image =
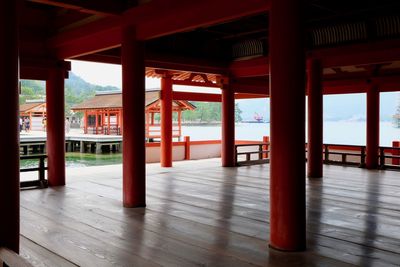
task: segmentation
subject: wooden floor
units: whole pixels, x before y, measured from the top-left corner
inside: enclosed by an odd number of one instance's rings
[[[299,253],[283,253],[268,248],[269,224],[269,191],[268,187],[269,165],[234,168],[220,168],[218,159],[175,163],[175,168],[163,169],[156,164],[148,165],[147,192],[147,208],[125,209],[121,207],[121,165],[68,169],[68,186],[41,190],[21,191],[21,254],[37,266],[239,266],[400,266],[400,173],[391,171],[369,171],[352,167],[325,166],[325,179],[307,179],[308,252]]]

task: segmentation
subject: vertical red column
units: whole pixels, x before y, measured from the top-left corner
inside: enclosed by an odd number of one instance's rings
[[[378,86],[374,85],[370,85],[367,91],[367,112],[366,135],[366,168],[371,169],[376,169],[378,166],[379,136],[379,104],[380,100],[379,95],[379,90]]]
[[[64,85],[65,71],[62,66],[62,62],[59,62],[60,66],[52,68],[49,72],[48,79],[46,82],[46,100],[47,122],[47,143],[48,165],[48,180],[50,186],[60,186],[65,185],[65,131],[64,96]]]
[[[305,205],[305,75],[305,58],[303,24],[302,18],[303,0],[272,0],[270,12],[270,33],[269,37],[270,43],[270,121],[271,125],[270,132],[271,145],[270,178],[270,246],[277,249],[289,251],[297,251],[304,250],[306,245],[306,233],[305,224],[306,220]]]
[[[1,218],[0,237],[0,247],[6,247],[19,253],[19,127],[18,84],[19,74],[18,69],[19,59],[18,44],[18,36],[17,1],[0,1],[0,48],[2,52],[0,54],[0,83],[2,88],[0,91],[0,98],[4,102],[0,106],[2,117],[2,132],[0,140],[0,146],[4,152],[0,154],[0,166],[1,170],[0,183],[0,214]]]
[[[185,147],[185,160],[189,160],[191,159],[190,156],[191,155],[190,148],[190,136],[186,136],[184,137]]]
[[[146,205],[145,198],[145,180],[146,176],[145,169],[145,92],[145,75],[144,52],[144,43],[136,39],[136,29],[132,26],[123,26],[122,33],[122,48],[121,52],[122,70],[122,98],[123,110],[122,114],[123,120],[123,203],[124,207],[143,207]]]
[[[165,75],[161,80],[161,111],[160,109],[161,115],[161,167],[172,167],[172,123],[172,81],[171,76]]]
[[[222,89],[222,148],[221,152],[222,164],[223,167],[231,167],[235,166],[235,157],[234,153],[235,149],[235,105],[234,90],[227,84],[223,84]]]
[[[313,59],[307,61],[307,79],[308,101],[308,150],[307,171],[308,177],[319,178],[323,176],[323,159],[322,155],[323,151],[323,101],[322,78],[322,67],[320,61]]]
[[[269,137],[270,136],[263,136],[263,141],[261,142],[265,143],[269,143],[270,142]],[[263,158],[266,159],[269,157],[269,153],[268,152],[264,152],[266,153],[263,153]],[[263,146],[263,150],[268,151],[269,149],[269,144],[267,144]]]

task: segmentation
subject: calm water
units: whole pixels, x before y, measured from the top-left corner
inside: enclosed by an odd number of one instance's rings
[[[365,145],[366,139],[366,122],[350,121],[333,121],[331,122],[324,122],[324,143],[338,144],[342,144]],[[256,123],[238,123],[235,128],[236,132],[236,139],[241,140],[262,140],[263,135],[269,136],[270,126],[269,122],[260,124]],[[213,125],[211,126],[182,126],[182,132],[183,136],[190,136],[192,140],[206,140],[221,139],[221,125]],[[394,128],[391,122],[380,122],[380,146],[391,146],[392,141],[400,139],[400,128]]]
[[[342,122],[324,122],[324,143],[339,144],[365,145],[366,136],[366,126],[365,122],[344,121]],[[119,153],[95,155],[97,154],[84,154],[76,153],[66,153],[66,162],[67,167],[75,167],[92,166],[116,164],[122,163],[122,155]],[[235,128],[237,140],[262,140],[262,136],[269,135],[270,123],[238,123]],[[192,141],[199,140],[217,140],[221,138],[221,125],[206,125],[204,126],[182,126],[182,132],[183,136],[190,136]],[[400,128],[394,128],[390,122],[380,122],[380,146],[391,146],[392,140],[400,140]],[[30,167],[37,166],[37,161],[27,160],[21,161],[21,167]]]

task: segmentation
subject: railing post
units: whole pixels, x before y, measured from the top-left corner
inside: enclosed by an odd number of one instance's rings
[[[329,161],[329,150],[328,145],[324,145],[324,150],[325,158],[325,162],[328,163]]]
[[[360,167],[365,167],[365,160],[366,156],[365,151],[366,151],[365,147],[362,147],[361,150],[360,159],[361,157]]]
[[[384,148],[382,147],[380,147],[380,152],[378,158],[379,156],[380,168],[384,169],[383,168],[385,167],[385,155]]]
[[[238,149],[237,145],[234,146],[235,148],[234,152],[235,156],[235,166],[239,165],[238,164],[238,153],[237,149]]]
[[[263,149],[263,145],[259,145],[259,153],[260,151],[259,156],[260,161],[263,157],[263,151],[262,153]]]
[[[342,153],[342,164],[345,164],[346,162],[347,156],[348,155],[344,153],[343,155]]]
[[[190,160],[190,136],[186,136],[184,137],[185,147],[185,160]]]
[[[269,147],[269,136],[263,136],[263,143],[267,143],[264,146],[263,150],[268,151]],[[263,158],[267,159],[269,155],[268,156],[268,152],[266,152],[263,154]]]
[[[39,160],[39,179],[40,181],[44,181],[45,179],[45,170],[44,157],[40,157]]]
[[[400,141],[393,141],[392,143],[392,147],[395,148],[400,148]],[[392,158],[392,164],[395,165],[400,165],[400,159],[396,158]],[[395,156],[399,156],[400,154],[400,150],[398,149],[393,149],[392,151],[392,155]]]

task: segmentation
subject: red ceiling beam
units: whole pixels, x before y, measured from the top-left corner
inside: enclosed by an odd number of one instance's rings
[[[269,0],[217,0],[195,0],[191,1],[173,0],[155,0],[148,5],[144,5],[138,8],[134,8],[125,12],[124,17],[127,22],[138,25],[138,36],[140,39],[147,40],[179,32],[193,30],[197,28],[209,26],[237,19],[246,16],[258,14],[269,10]]]
[[[204,27],[267,11],[269,8],[269,1],[265,0],[221,0],[217,1],[211,0],[193,1],[171,0],[154,0],[149,3],[130,9],[123,14],[124,23],[135,24],[137,28],[138,38],[145,40],[184,31],[193,30],[200,27]],[[73,30],[67,31],[59,34],[50,40],[50,46],[56,51],[56,55],[60,58],[72,58],[120,46],[121,40],[121,33],[122,17],[113,17],[99,20]]]
[[[269,97],[267,95],[253,94],[239,93],[235,93],[235,99],[248,99],[261,98],[265,98]]]
[[[230,72],[233,77],[244,78],[249,77],[253,77],[264,76],[269,75],[269,61],[268,57],[259,57],[253,59],[236,61],[232,62],[229,67]]]
[[[173,84],[176,85],[189,86],[202,87],[217,88],[221,88],[221,86],[215,83],[207,82],[196,82],[184,80],[173,80]]]
[[[387,40],[385,41],[381,41],[370,43],[351,45],[347,45],[338,47],[312,50],[308,52],[308,57],[320,59],[324,67],[336,67],[354,65],[361,65],[376,64],[400,60],[400,40]]]
[[[307,54],[308,58],[315,58],[320,59],[324,68],[354,65],[361,65],[378,64],[400,60],[400,40],[389,40],[376,42],[352,45],[348,45],[332,48],[318,49],[310,51]],[[261,76],[265,76],[269,75],[269,64],[268,57],[258,57],[260,58],[233,62],[229,67],[231,73],[233,77],[240,78]]]
[[[154,54],[149,51],[146,54],[146,66],[154,68],[161,69],[184,71],[200,73],[217,74],[225,75],[227,72],[227,64],[217,61],[211,61],[207,59],[195,59],[186,57]]]
[[[241,81],[231,82],[231,86],[237,94],[238,93],[253,94],[265,96],[269,96],[269,86],[268,81],[249,81],[243,82]]]
[[[121,31],[122,19],[119,17],[112,17],[99,20],[85,25],[73,30],[63,32],[48,40],[48,43],[50,48],[54,50],[55,56],[62,59],[73,58],[106,50],[120,46],[121,42]]]
[[[176,100],[196,101],[203,102],[221,102],[221,95],[219,94],[199,93],[185,92],[174,91],[173,94],[173,99]]]
[[[102,0],[101,1],[97,0],[87,0],[83,1],[75,0],[30,0],[28,1],[33,2],[62,8],[74,10],[84,13],[100,15],[116,15],[121,13],[124,9],[124,1],[114,1],[110,0],[106,1]]]
[[[56,67],[60,67],[56,61],[48,59],[44,59],[22,58],[20,62],[20,79],[41,80],[47,80],[49,70]],[[64,68],[65,72],[65,78],[68,78],[68,73],[71,69],[71,65],[70,62],[64,62],[62,67]]]
[[[225,63],[199,59],[194,59],[175,56],[155,55],[150,52],[146,52],[146,57],[145,61],[146,67],[157,68],[155,69],[178,70],[184,70],[189,72],[193,72],[225,75],[227,72],[227,68]],[[87,61],[104,63],[113,64],[121,64],[121,59],[119,55],[92,54],[86,55],[76,58],[76,60],[80,60]]]

